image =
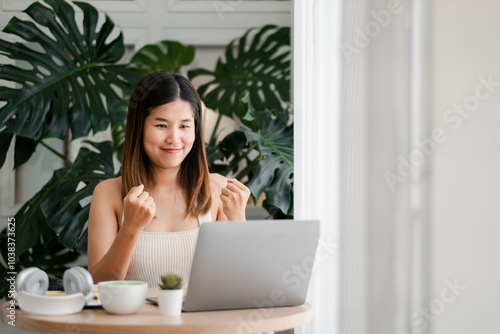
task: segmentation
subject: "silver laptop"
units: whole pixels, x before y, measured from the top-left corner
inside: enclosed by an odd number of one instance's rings
[[[183,311],[196,311],[300,305],[305,301],[319,238],[319,221],[269,220],[240,222],[217,222],[201,225],[190,276],[187,294],[183,306]]]

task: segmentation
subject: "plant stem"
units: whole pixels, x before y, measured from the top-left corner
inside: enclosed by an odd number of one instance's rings
[[[256,147],[257,146],[255,142],[251,142],[253,143],[250,143],[248,148],[244,155],[241,156],[240,161],[247,158],[248,156]],[[259,156],[260,158],[261,154],[259,150],[257,150],[259,152]]]
[[[63,160],[68,166],[71,165],[71,161],[67,159],[64,155],[58,152],[58,151],[51,147],[49,145],[42,141],[40,141],[40,144],[46,148],[54,154]]]
[[[211,146],[215,145],[216,136],[218,131],[218,128],[220,124],[222,118],[222,114],[219,113],[218,118],[215,125],[213,130],[212,133],[209,143]]]
[[[248,175],[248,173],[252,171],[255,167],[262,159],[260,155],[256,158],[235,176],[235,177],[237,180],[241,180],[243,177]]]

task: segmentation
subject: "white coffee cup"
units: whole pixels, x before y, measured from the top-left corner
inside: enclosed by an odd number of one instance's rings
[[[104,281],[98,283],[98,290],[99,298],[104,309],[110,313],[117,314],[132,314],[138,311],[139,309],[145,302],[148,289],[148,285],[146,282],[138,281],[125,281]]]

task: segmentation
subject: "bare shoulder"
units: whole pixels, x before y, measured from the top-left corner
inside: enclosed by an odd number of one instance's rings
[[[107,179],[100,182],[96,187],[94,192],[99,192],[99,193],[103,192],[108,193],[112,192],[114,193],[118,191],[121,195],[121,188],[122,184],[121,181],[121,177],[116,178],[108,179]]]
[[[121,189],[122,185],[121,181],[121,177],[110,179],[101,181],[94,189],[93,199],[110,204],[111,203],[115,205],[122,202],[121,195]]]
[[[218,193],[219,193],[221,189],[225,187],[227,184],[227,178],[219,174],[215,173],[211,173],[210,176],[210,185],[213,193],[214,191]]]
[[[112,226],[118,226],[123,208],[123,201],[121,195],[121,177],[118,178],[103,180],[95,187],[92,198],[89,216],[89,226],[98,225],[101,230],[103,224],[109,223]]]

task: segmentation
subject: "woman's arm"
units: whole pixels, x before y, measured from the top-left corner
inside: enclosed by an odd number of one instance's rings
[[[88,238],[88,268],[95,282],[107,280],[121,280],[125,278],[139,234],[142,230],[153,218],[156,210],[154,202],[147,192],[143,191],[143,186],[132,188],[123,201],[124,209],[124,221],[121,225],[121,215],[117,215],[117,201],[121,200],[120,189],[114,180],[102,181],[96,188],[92,200],[89,217]]]

